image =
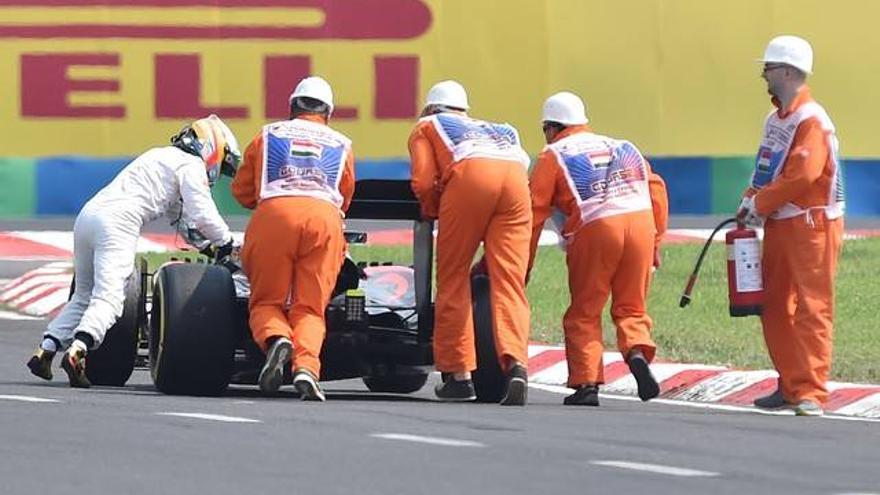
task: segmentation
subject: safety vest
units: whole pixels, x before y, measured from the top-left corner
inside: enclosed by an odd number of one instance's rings
[[[351,140],[342,134],[322,124],[300,119],[271,123],[263,127],[263,161],[260,200],[281,196],[307,196],[325,200],[340,208],[343,203],[343,198],[339,190],[339,185],[348,154],[351,152]]]
[[[473,158],[483,158],[505,160],[518,162],[527,168],[530,163],[530,158],[522,147],[517,130],[512,125],[494,123],[471,118],[467,116],[453,113],[441,113],[425,118],[430,121],[449,150],[453,158],[453,163]]]
[[[807,119],[816,118],[827,135],[827,142],[830,153],[828,160],[833,168],[832,177],[826,204],[818,207],[802,208],[793,203],[786,203],[769,216],[775,219],[784,219],[806,214],[811,209],[822,209],[830,220],[843,215],[845,206],[843,186],[838,157],[839,143],[835,133],[835,127],[823,107],[816,102],[811,101],[802,105],[788,116],[780,118],[775,110],[768,115],[764,128],[764,135],[756,157],[755,168],[751,183],[753,188],[760,189],[773,181],[780,175],[793,143],[799,125]]]
[[[651,210],[652,206],[646,165],[643,156],[632,143],[595,134],[582,132],[573,134],[547,146],[545,150],[549,149],[555,156],[565,174],[568,185],[580,211],[582,225],[604,217],[645,210]]]

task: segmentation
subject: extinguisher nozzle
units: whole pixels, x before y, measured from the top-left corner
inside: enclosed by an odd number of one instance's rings
[[[682,308],[686,307],[691,302],[691,298],[688,294],[683,294],[681,297],[679,304],[679,307]]]

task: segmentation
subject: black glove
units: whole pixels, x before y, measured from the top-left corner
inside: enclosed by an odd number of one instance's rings
[[[214,258],[216,261],[222,260],[228,257],[232,254],[234,247],[234,241],[230,240],[229,242],[215,249]]]
[[[216,251],[216,247],[215,249],[214,246],[210,244],[203,248],[204,249],[199,250],[199,253],[211,259],[213,259]]]

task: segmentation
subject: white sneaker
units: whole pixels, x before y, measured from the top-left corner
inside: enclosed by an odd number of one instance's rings
[[[325,395],[319,386],[317,378],[309,371],[305,369],[299,369],[294,372],[293,379],[293,384],[296,389],[301,395],[302,400],[309,401],[318,401],[322,402],[326,401]]]
[[[820,405],[812,401],[808,400],[804,400],[799,403],[794,407],[794,411],[797,416],[823,416],[824,412]]]
[[[273,342],[267,353],[267,358],[259,376],[259,388],[265,394],[275,394],[282,385],[285,368],[290,361],[292,353],[292,344],[290,340],[286,338],[280,337]]]

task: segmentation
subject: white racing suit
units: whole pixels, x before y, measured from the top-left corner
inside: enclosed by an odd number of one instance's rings
[[[114,180],[87,202],[77,217],[74,227],[74,263],[75,289],[71,299],[49,324],[45,336],[55,338],[65,349],[71,344],[76,333],[83,332],[91,336],[95,347],[100,346],[106,332],[123,313],[126,279],[133,273],[137,242],[143,225],[165,214],[174,222],[182,215],[216,246],[224,245],[232,239],[229,228],[220,215],[211,195],[204,163],[201,159],[172,146],[149,149],[123,169]]]

